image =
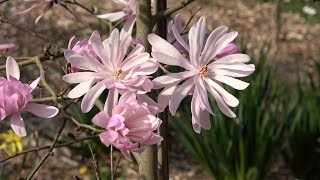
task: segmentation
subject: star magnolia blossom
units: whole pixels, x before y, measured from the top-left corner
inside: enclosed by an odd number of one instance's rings
[[[23,11],[18,13],[18,14],[23,15],[30,12],[34,9],[40,6],[45,6],[43,12],[36,18],[35,23],[37,23],[45,13],[45,12],[49,10],[54,6],[52,5],[57,4],[62,2],[65,0],[23,0],[28,3],[32,3],[32,6],[27,9]]]
[[[32,97],[31,93],[36,87],[40,81],[40,77],[33,81],[30,85],[21,83],[19,80],[20,76],[20,73],[18,65],[12,57],[8,57],[6,63],[6,71],[7,79],[0,77],[0,120],[4,120],[5,118],[9,118],[11,126],[13,130],[17,135],[22,136],[26,136],[26,131],[23,120],[21,116],[21,112],[26,111],[31,113],[39,117],[46,118],[51,118],[55,116],[60,111],[56,107],[39,104],[34,103],[30,103],[33,97]]]
[[[227,106],[236,107],[240,101],[224,89],[221,83],[224,83],[238,90],[242,90],[248,87],[249,83],[243,82],[233,77],[244,77],[249,75],[254,72],[255,68],[254,64],[244,64],[250,60],[250,57],[244,54],[232,54],[218,59],[217,55],[233,41],[237,37],[237,32],[233,32],[227,33],[227,27],[219,27],[212,32],[207,38],[206,33],[206,20],[202,16],[197,23],[192,26],[188,35],[189,41],[188,45],[182,38],[174,25],[172,29],[175,37],[180,44],[187,50],[189,57],[185,57],[172,45],[160,37],[154,34],[149,35],[148,39],[153,48],[152,56],[160,62],[168,65],[179,66],[187,71],[176,73],[171,73],[157,78],[153,80],[155,88],[165,88],[159,95],[158,100],[159,105],[163,108],[169,104],[169,110],[174,116],[181,101],[188,95],[192,94],[193,96],[191,104],[192,120],[193,127],[196,132],[200,134],[201,128],[207,129],[211,128],[209,113],[213,114],[208,101],[207,90],[212,95],[221,111],[226,115],[233,118],[237,115]]]
[[[123,29],[120,34],[117,28],[111,32],[110,37],[102,42],[98,32],[93,32],[89,40],[89,44],[91,45],[94,52],[98,57],[98,59],[86,51],[83,51],[84,56],[81,55],[71,50],[66,50],[64,54],[69,63],[74,66],[85,71],[68,74],[63,76],[63,80],[71,84],[79,84],[69,92],[68,97],[71,98],[78,98],[85,95],[82,101],[81,108],[83,112],[89,112],[98,98],[105,89],[109,89],[107,100],[105,104],[105,108],[112,107],[114,100],[118,98],[118,93],[123,93],[129,91],[133,91],[139,94],[143,94],[150,91],[153,87],[153,84],[148,75],[150,75],[157,71],[158,67],[158,64],[156,60],[150,57],[149,53],[145,52],[143,45],[138,45],[126,56],[127,51],[132,41],[131,33],[128,33]]]
[[[155,130],[160,127],[162,121],[155,116],[155,114],[150,111],[147,103],[139,103],[136,99],[136,94],[132,92],[125,92],[121,97],[117,106],[114,107],[110,113],[103,111],[97,114],[92,120],[93,124],[101,127],[106,129],[107,131],[100,134],[100,141],[108,147],[111,144],[122,152],[125,157],[131,161],[130,152],[135,152],[140,153],[144,151],[144,145],[150,145],[155,144],[162,141],[162,137],[154,133]]]
[[[88,39],[84,39],[80,41],[76,42],[76,43],[72,48],[72,43],[75,38],[75,36],[74,36],[69,40],[68,49],[70,49],[79,54],[83,56],[84,55],[83,51],[85,51],[89,53],[95,57],[98,58],[96,54],[94,52],[91,45],[89,43]],[[79,72],[82,70],[72,65],[71,66],[71,72]]]
[[[172,28],[174,24],[178,33],[181,34],[183,33],[183,28],[184,30],[185,25],[182,20],[180,14],[177,14],[174,19],[168,23],[167,30],[167,41],[172,44],[178,50],[183,53],[187,53],[187,51],[176,39],[173,33],[173,32]],[[231,42],[222,50],[216,55],[216,58],[221,58],[225,56],[233,54],[238,52],[239,50],[235,43]],[[181,36],[186,44],[187,42],[188,44],[188,35],[183,35]]]
[[[118,3],[123,5],[124,7],[122,10],[122,11],[111,13],[104,14],[96,16],[99,18],[105,19],[111,22],[113,22],[121,20],[126,21],[126,24],[129,26],[133,26],[131,25],[135,23],[136,9],[136,5],[135,0],[113,0],[113,2]]]
[[[10,43],[6,43],[4,44],[0,44],[0,51],[5,51],[9,50],[14,49],[16,48],[15,44]]]

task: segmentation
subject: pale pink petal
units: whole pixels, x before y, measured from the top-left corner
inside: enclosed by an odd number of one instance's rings
[[[105,14],[97,15],[98,18],[105,19],[111,22],[114,22],[119,20],[126,16],[126,14],[122,11],[118,11],[120,12],[110,13]]]
[[[195,25],[192,26],[189,32],[189,44],[190,50],[189,54],[190,58],[190,61],[192,65],[196,66],[200,65],[201,62],[199,62],[200,56],[200,55],[203,49],[206,32],[206,21],[205,17],[202,16]]]
[[[222,97],[227,104],[232,107],[236,107],[239,103],[239,100],[224,89],[218,84],[212,80],[208,78],[205,78],[205,80],[208,84],[208,85],[216,90]]]
[[[245,63],[250,61],[250,57],[248,55],[244,54],[230,54],[232,55],[225,56],[213,62],[213,64],[220,64],[218,63],[226,64],[241,63]]]
[[[6,71],[7,79],[10,80],[10,77],[14,77],[17,80],[21,79],[20,78],[20,72],[19,67],[17,63],[14,58],[13,58],[9,56],[6,61]]]
[[[121,31],[121,32],[120,36],[123,37],[122,33],[125,33],[131,36],[134,25],[136,21],[136,20],[135,16],[132,16],[128,18],[125,23]]]
[[[243,90],[247,88],[249,85],[250,84],[243,81],[230,77],[221,75],[215,75],[214,78],[216,80],[226,84],[234,88],[235,89],[239,90]]]
[[[41,75],[40,77],[39,77],[30,84],[31,90],[32,91],[37,87],[42,77]]]
[[[100,69],[101,71],[101,64],[95,61],[92,61],[91,56],[88,56],[88,52],[87,54],[84,50],[83,53],[86,55],[84,56],[83,56],[76,52],[72,50],[65,50],[64,53],[64,55],[68,62],[74,66],[75,66],[80,69],[93,71],[98,72]],[[93,59],[95,59],[94,57]]]
[[[203,65],[207,64],[207,63],[212,59],[208,59],[208,57],[212,52],[213,49],[216,44],[216,43],[228,30],[228,28],[224,26],[220,26],[213,31],[211,33],[207,39],[205,46],[202,52],[200,60]],[[209,60],[207,61],[206,61],[207,59]]]
[[[93,117],[92,122],[95,125],[103,128],[107,128],[109,121],[110,118],[107,112],[106,111],[102,111],[100,112]]]
[[[169,102],[173,93],[175,89],[178,84],[179,83],[174,83],[172,84],[167,86],[160,92],[157,100],[159,105],[159,110],[160,112],[164,111],[164,110],[169,104]]]
[[[237,37],[238,33],[236,32],[229,32],[231,33],[224,34],[216,43],[210,53],[209,51],[208,54],[204,60],[204,64],[210,63],[208,62],[213,59],[218,54],[230,43]]]
[[[159,66],[159,64],[154,58],[150,58],[148,61],[141,65],[139,69],[138,69],[131,75],[136,76],[150,75],[154,73],[158,70]]]
[[[106,88],[105,83],[105,81],[101,81],[94,86],[87,92],[82,101],[81,106],[82,112],[86,113],[90,111],[94,105],[94,104],[99,97]]]
[[[196,71],[196,68],[189,63],[187,59],[181,56],[181,58],[179,59],[173,58],[175,57],[170,56],[166,53],[159,52],[155,51],[154,50],[151,54],[155,59],[161,63],[173,66],[179,66],[184,68],[188,70],[191,70]]]
[[[23,110],[31,113],[39,117],[46,118],[51,118],[55,116],[59,113],[59,109],[55,107],[41,104],[32,103],[28,103],[24,109]]]
[[[29,8],[21,12],[20,12],[16,14],[23,15],[29,12],[33,9],[39,6],[40,5],[42,4],[40,3],[36,4],[33,5]]]
[[[182,100],[188,95],[190,91],[194,86],[194,79],[193,77],[188,79],[185,82],[178,86],[177,86],[172,95],[169,104],[169,109],[172,115],[176,115],[175,114]]]
[[[109,69],[113,69],[113,66],[111,62],[108,54],[102,43],[100,36],[100,34],[96,31],[94,31],[91,36],[89,40],[90,45],[91,44],[94,51],[100,58],[105,66]]]
[[[151,145],[156,144],[162,141],[163,139],[164,138],[160,136],[152,133],[151,133],[146,137],[144,137],[144,140],[140,143],[146,145]]]
[[[119,49],[123,48],[118,46],[120,45],[120,33],[118,29],[114,29],[111,33],[110,38],[110,42],[112,43],[110,54],[111,52],[110,57],[110,59],[112,63],[115,67],[119,67],[120,62],[118,61],[122,60],[120,56],[119,55]]]
[[[68,94],[68,97],[72,99],[78,98],[82,96],[88,92],[93,85],[95,82],[96,84],[96,80],[88,80],[90,81],[83,82],[74,87]]]
[[[197,89],[195,89],[193,98],[192,99],[191,104],[192,120],[193,118],[192,122],[194,122],[199,125],[203,128],[207,130],[211,129],[211,125],[209,113],[205,110],[201,108],[199,104],[196,102],[200,101],[197,99],[199,96],[199,92],[198,94]],[[197,126],[194,126],[194,129],[197,130]],[[196,133],[200,133],[200,130],[199,132]]]
[[[209,113],[213,114],[213,113],[208,100],[207,91],[203,81],[204,81],[201,76],[196,76],[195,79],[196,88],[198,92],[198,99],[200,102],[200,106],[204,109],[206,109]]]
[[[208,90],[213,96],[220,110],[227,116],[231,118],[235,118],[236,116],[235,114],[228,106],[224,101],[220,94],[213,88],[208,84],[207,86]]]
[[[219,59],[228,55],[234,54],[240,51],[239,50],[239,49],[235,43],[232,42],[228,44],[227,47],[226,47],[221,51],[217,54],[216,58],[218,58]]]
[[[17,48],[16,47],[16,45],[12,43],[7,43],[5,44],[0,44],[0,51],[5,50],[9,50]]]
[[[105,146],[109,147],[111,143],[110,138],[109,132],[104,132],[100,134],[99,133],[100,140]]]
[[[208,69],[213,72],[216,70],[214,69],[222,69],[233,70],[248,71],[252,71],[252,73],[255,69],[255,68],[246,64],[242,63],[225,64],[222,64],[218,63],[220,64],[210,63],[212,64],[208,65]]]
[[[183,71],[185,72],[174,73],[170,73],[166,75],[161,76],[154,79],[153,82],[155,87],[153,88],[158,89],[164,87],[167,85],[174,83],[179,82],[190,77],[194,76],[195,74],[194,72],[190,71]]]
[[[245,77],[250,75],[255,71],[246,71],[236,70],[220,69],[215,69],[214,72],[214,74],[223,75],[233,77]]]
[[[189,46],[187,44],[182,37],[181,38],[180,31],[179,33],[175,24],[174,23],[172,27],[172,31],[174,35],[174,36],[179,43],[186,51],[190,52]]]
[[[154,34],[150,34],[149,36],[148,34],[148,40],[155,50],[155,51],[152,52],[152,56],[160,62],[164,63],[165,64],[183,67],[186,69],[190,70],[195,69],[186,58],[184,58],[181,54],[173,45],[169,43],[165,40],[158,36]],[[169,60],[167,59],[170,58]]]
[[[94,79],[97,79],[98,77],[97,73],[91,72],[77,72],[75,73],[67,74],[62,77],[63,80],[68,83],[73,84],[85,82],[90,81]]]
[[[150,57],[149,53],[139,53],[138,55],[134,56],[128,56],[120,66],[120,68],[124,71],[129,71],[133,68],[137,66],[147,62],[148,61]]]
[[[108,94],[104,107],[104,111],[106,111],[111,117],[112,113],[112,110],[117,103],[118,102],[118,98],[119,94],[118,90],[114,89],[115,90],[109,90]]]
[[[17,114],[12,114],[10,117],[10,123],[13,130],[17,135],[22,136],[23,136],[23,137],[27,135],[24,123],[20,113],[15,113]]]

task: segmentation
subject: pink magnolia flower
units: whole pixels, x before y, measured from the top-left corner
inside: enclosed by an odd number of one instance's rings
[[[177,41],[173,33],[172,28],[174,24],[176,28],[178,33],[181,34],[182,34],[183,29],[185,25],[182,20],[180,14],[177,14],[174,19],[169,22],[167,26],[167,41],[172,44],[173,44],[174,47],[181,52],[186,52],[186,51],[182,45]],[[185,42],[188,42],[188,36],[186,35],[182,35],[182,39],[183,38]]]
[[[109,89],[107,101],[104,108],[110,107],[113,101],[118,98],[118,93],[123,93],[129,91],[133,91],[139,94],[143,94],[152,90],[153,84],[148,75],[150,75],[157,71],[158,67],[158,64],[156,60],[150,57],[149,53],[145,52],[143,45],[138,45],[126,56],[129,47],[132,41],[131,33],[124,30],[119,33],[118,29],[114,29],[111,34],[110,37],[102,42],[98,32],[93,32],[89,40],[89,44],[91,45],[94,52],[99,58],[98,59],[91,54],[83,50],[83,56],[71,50],[66,50],[64,54],[69,63],[77,68],[85,70],[85,72],[79,72],[68,74],[63,76],[63,80],[71,84],[78,84],[75,88],[70,91],[68,95],[69,98],[78,98],[84,95],[81,106],[83,112],[89,112],[98,98],[105,89]]]
[[[182,20],[180,14],[177,14],[173,20],[168,23],[167,30],[167,41],[172,44],[173,44],[174,47],[181,52],[185,53],[187,51],[176,39],[173,33],[173,32],[172,28],[174,24],[177,31],[181,36],[186,43],[188,43],[188,35],[182,35],[185,25]],[[235,43],[231,42],[222,50],[217,54],[216,58],[218,59],[228,55],[230,55],[238,52],[239,50]],[[207,31],[205,34],[206,34],[207,37]]]
[[[83,56],[84,55],[83,51],[85,51],[89,53],[95,57],[98,58],[94,51],[92,47],[89,43],[88,39],[84,39],[80,41],[77,41],[75,45],[72,48],[72,43],[75,38],[75,36],[73,36],[69,41],[68,48],[79,54]],[[78,72],[82,71],[82,70],[72,65],[71,66],[71,72]]]
[[[8,117],[10,119],[10,123],[13,130],[17,135],[22,136],[26,136],[26,131],[23,119],[21,116],[21,112],[25,111],[33,114],[39,117],[46,118],[51,118],[55,116],[60,111],[56,107],[34,103],[30,103],[33,97],[31,93],[36,87],[40,81],[40,77],[38,78],[30,84],[24,84],[19,81],[20,73],[18,65],[12,57],[8,57],[6,63],[6,71],[7,79],[0,77],[0,120],[3,120]]]
[[[113,2],[118,3],[123,5],[124,7],[122,10],[122,11],[111,13],[104,14],[96,16],[99,18],[105,19],[111,22],[120,21],[118,20],[126,21],[126,25],[128,26],[132,26],[135,22],[136,10],[136,5],[135,0],[113,0]]]
[[[18,14],[22,15],[26,14],[30,12],[34,9],[40,6],[44,6],[44,9],[42,13],[36,18],[35,23],[37,23],[46,12],[46,11],[50,10],[53,6],[54,4],[58,4],[64,1],[65,0],[23,0],[27,3],[32,3],[31,7],[30,7],[27,9],[23,11],[18,13]]]
[[[103,111],[97,114],[92,120],[93,124],[106,129],[107,131],[100,134],[100,138],[101,142],[107,146],[108,148],[111,144],[122,152],[125,157],[131,161],[130,152],[135,152],[140,153],[144,151],[144,145],[150,145],[155,144],[162,141],[162,137],[154,133],[155,130],[160,127],[162,121],[158,118],[150,111],[147,103],[139,103],[136,99],[136,94],[132,92],[125,92],[121,97],[117,106],[114,107],[110,113]]]
[[[153,33],[148,38],[153,48],[152,56],[157,60],[162,63],[174,66],[179,66],[187,70],[179,73],[171,73],[157,78],[153,80],[155,88],[164,88],[158,98],[159,107],[165,108],[169,103],[169,110],[174,116],[181,101],[188,95],[192,94],[193,96],[191,104],[192,120],[193,127],[196,132],[200,134],[201,128],[210,129],[211,127],[209,115],[212,111],[208,99],[207,90],[212,95],[221,111],[226,115],[233,118],[236,116],[228,106],[235,107],[239,103],[238,99],[226,91],[221,83],[224,83],[238,90],[243,90],[250,84],[234,78],[235,77],[244,77],[249,75],[254,72],[255,68],[254,64],[244,64],[250,61],[250,57],[244,54],[236,54],[228,55],[218,59],[217,55],[231,43],[237,37],[237,32],[233,32],[227,33],[228,28],[223,26],[216,29],[207,37],[205,36],[206,30],[206,20],[202,16],[197,23],[192,26],[189,32],[189,43],[187,44],[180,35],[174,25],[172,29],[175,37],[180,44],[187,50],[189,57],[184,57],[173,45]]]
[[[16,48],[16,45],[12,43],[7,43],[3,44],[0,44],[0,51],[4,51],[11,50]]]

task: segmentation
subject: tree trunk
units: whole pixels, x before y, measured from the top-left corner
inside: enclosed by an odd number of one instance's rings
[[[162,124],[160,128],[160,135],[164,138],[159,147],[158,148],[158,176],[160,180],[168,180],[169,178],[169,174],[168,153],[168,124],[168,119],[167,114],[168,112],[166,108],[165,111],[159,114],[158,117],[162,120]],[[167,20],[166,16],[161,18],[157,19],[156,23],[156,33],[161,37],[165,39],[166,39],[167,33]],[[158,12],[164,11],[167,7],[167,0],[157,0],[156,9],[157,13]],[[163,75],[163,73],[160,69],[157,73],[157,77]],[[161,93],[159,89],[157,94]]]
[[[136,0],[136,18],[137,34],[137,38],[139,38],[142,42],[147,52],[151,52],[151,47],[148,41],[147,37],[152,31],[152,25],[151,4],[151,0]],[[139,162],[139,172],[142,178],[148,180],[156,180],[158,179],[157,174],[157,147],[158,146],[155,145],[151,146],[147,146],[145,147],[145,151],[141,154]]]

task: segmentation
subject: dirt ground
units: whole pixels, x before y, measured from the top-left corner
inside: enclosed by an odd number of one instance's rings
[[[197,8],[201,7],[200,12],[195,16],[194,21],[200,16],[206,16],[208,20],[208,25],[210,29],[223,25],[228,26],[231,30],[238,31],[239,35],[237,39],[237,44],[247,49],[249,55],[251,53],[253,58],[257,58],[262,47],[269,46],[269,63],[276,63],[272,60],[276,60],[279,65],[279,75],[290,85],[296,83],[297,75],[313,71],[315,62],[320,62],[320,24],[310,24],[298,14],[290,13],[279,13],[275,4],[267,3],[257,3],[252,0],[234,0],[230,1],[220,0],[198,0],[182,11],[185,22]],[[70,37],[74,35],[78,37],[84,37],[90,34],[96,27],[102,31],[106,29],[105,25],[96,25],[98,20],[92,17],[85,12],[78,8],[74,8],[78,16],[82,17],[82,22],[74,23],[75,19],[71,14],[65,12],[63,8],[59,7],[55,7],[43,17],[36,26],[33,22],[41,10],[36,11],[24,16],[20,16],[13,14],[26,8],[25,4],[14,2],[6,3],[0,5],[0,13],[4,13],[8,19],[33,30],[40,34],[45,35],[46,38],[62,47],[66,47]],[[37,179],[75,179],[74,176],[77,175],[83,179],[89,179],[89,174],[79,175],[79,168],[84,165],[89,166],[89,171],[93,171],[90,157],[82,160],[82,157],[72,153],[69,149],[64,148],[54,151],[58,156],[51,157],[50,159],[37,175]],[[170,145],[170,179],[174,180],[203,179],[210,179],[201,167],[196,161],[182,146],[173,136],[171,136]],[[0,24],[0,41],[17,43],[18,49],[10,54],[14,56],[31,56],[41,54],[43,48],[45,43],[42,41],[30,35],[7,24]],[[26,158],[26,161],[21,168],[22,158],[12,161],[8,165],[10,179],[17,179],[17,177],[25,177],[31,169],[35,161],[39,161],[43,154],[39,153]],[[95,1],[99,12],[107,12],[114,8],[120,8],[111,1]],[[49,128],[45,131],[41,130],[39,134],[50,131],[54,132],[58,125],[47,122],[43,127],[35,123],[34,130],[38,129]],[[29,147],[35,147],[37,142],[43,145],[50,141],[38,141],[32,140],[31,142],[25,141],[24,143]],[[133,169],[129,168],[127,175],[128,179],[136,179],[137,175]],[[88,0],[83,0],[85,6],[90,7],[92,1]],[[51,77],[51,80],[59,80],[60,76],[58,74]],[[175,0],[169,0],[169,7],[177,2]],[[108,158],[103,158],[101,163],[109,163]],[[15,168],[22,169],[18,172],[14,171]],[[29,67],[25,69],[27,71],[33,69]],[[1,59],[0,64],[5,63]],[[64,138],[68,135],[63,134]]]

